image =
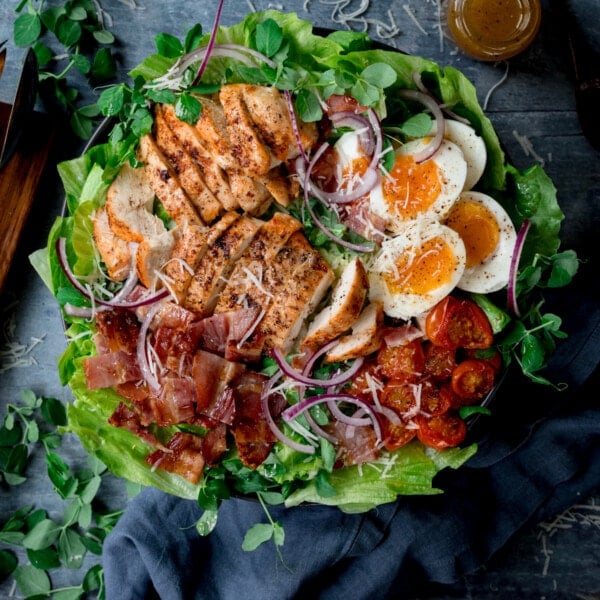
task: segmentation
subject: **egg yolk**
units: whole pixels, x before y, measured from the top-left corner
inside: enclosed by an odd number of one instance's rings
[[[420,247],[407,249],[395,262],[395,271],[384,274],[384,279],[389,290],[393,294],[407,293],[423,295],[435,290],[451,281],[452,276],[456,267],[456,259],[453,251],[449,244],[441,237],[432,237],[424,242]]]
[[[431,207],[441,192],[441,178],[439,168],[434,160],[428,160],[421,163],[416,163],[412,155],[397,155],[393,166],[388,177],[384,178],[382,186],[384,199],[392,214],[396,214],[405,220],[415,218],[418,214],[427,210]]]
[[[342,183],[340,187],[345,188],[349,187],[354,181],[365,173],[370,163],[370,159],[365,156],[360,156],[351,160],[351,163],[342,170]]]
[[[479,202],[465,200],[461,200],[453,206],[446,221],[446,225],[458,233],[463,241],[466,251],[466,268],[470,268],[481,264],[493,254],[499,242],[500,236],[500,230],[496,219],[491,211]]]

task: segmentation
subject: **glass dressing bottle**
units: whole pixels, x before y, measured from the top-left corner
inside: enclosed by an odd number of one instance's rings
[[[541,0],[448,0],[447,13],[448,28],[457,45],[466,53],[476,59],[487,61],[505,60],[518,54],[527,48],[538,33],[541,20]]]

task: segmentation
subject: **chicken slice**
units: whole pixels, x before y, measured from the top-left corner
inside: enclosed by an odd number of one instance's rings
[[[243,211],[253,216],[258,216],[265,212],[271,205],[273,198],[268,189],[258,181],[247,175],[240,170],[229,170],[228,175],[231,192],[235,197]]]
[[[265,311],[270,301],[272,294],[264,289],[262,282],[264,274],[267,270],[273,268],[272,262],[292,234],[302,228],[302,223],[285,213],[275,213],[271,219],[263,224],[243,254],[237,262],[221,295],[215,308],[215,313],[226,313],[246,306],[252,308],[257,307]]]
[[[207,223],[213,222],[222,212],[222,206],[204,181],[203,175],[198,165],[185,150],[177,137],[167,124],[163,116],[161,106],[157,105],[155,112],[155,124],[154,131],[156,143],[159,149],[168,160],[177,176],[183,189],[195,207],[203,221]]]
[[[132,256],[130,247],[130,243],[116,236],[110,226],[106,209],[103,207],[96,211],[93,221],[93,237],[94,241],[107,270],[109,277],[115,281],[122,281],[126,279],[130,272],[132,267]]]
[[[140,138],[138,150],[138,157],[141,162],[145,163],[143,167],[151,187],[169,215],[178,226],[183,227],[189,225],[202,225],[203,222],[189,199],[181,187],[175,174],[149,134]]]
[[[300,346],[301,351],[309,350],[315,351],[349,330],[359,317],[367,294],[369,285],[366,271],[361,260],[356,258],[346,266],[333,290],[330,302],[314,319],[309,326],[307,333]]]
[[[273,261],[273,268],[266,271],[263,277],[263,287],[274,296],[264,317],[258,326],[255,338],[247,340],[250,344],[264,336],[263,351],[277,347],[286,353],[292,348],[304,322],[313,311],[324,296],[334,280],[334,273],[329,265],[316,250],[312,248],[302,232],[298,231],[292,235]]]
[[[273,168],[265,175],[256,179],[264,186],[279,205],[286,207],[298,196],[300,189],[298,179],[294,177],[284,174],[280,168]]]
[[[299,143],[296,137],[285,97],[279,90],[273,87],[252,85],[244,85],[242,90],[244,101],[254,124],[266,144],[275,158],[283,162],[296,158],[300,153]],[[317,131],[315,123],[305,123],[296,118],[298,125],[299,135],[303,148],[307,151],[315,144],[317,137]]]
[[[324,361],[330,363],[354,359],[362,356],[366,356],[378,350],[381,347],[384,316],[383,307],[382,303],[376,301],[367,305],[356,322],[353,324],[351,334],[341,337],[339,343],[326,354]]]
[[[119,173],[108,189],[105,206],[110,228],[117,237],[129,242],[140,242],[146,237],[157,235],[165,231],[165,227],[162,221],[152,213],[155,194],[146,177],[144,169],[131,167],[127,162],[121,169]]]
[[[250,243],[263,222],[250,217],[241,216],[219,236],[213,245],[208,248],[198,264],[188,288],[184,301],[184,306],[204,316],[212,314],[219,295],[225,286],[236,262]]]
[[[208,187],[219,201],[225,210],[235,210],[239,205],[229,186],[227,174],[211,154],[205,145],[200,135],[198,127],[182,121],[176,116],[174,108],[170,105],[162,105],[162,115],[169,128],[173,131],[185,150],[199,166]]]
[[[230,84],[222,87],[219,93],[219,97],[228,125],[228,130],[233,154],[241,167],[247,174],[254,177],[264,175],[274,166],[281,162],[273,156],[264,142],[252,119],[244,99],[247,84]]]
[[[195,271],[201,259],[209,248],[213,245],[220,235],[239,217],[238,213],[232,211],[226,213],[209,228],[200,226],[192,226],[182,229],[181,234],[176,242],[169,259],[164,268],[164,275],[171,291],[177,297],[179,302],[182,302]]]
[[[168,230],[156,236],[146,238],[139,244],[136,254],[136,268],[139,280],[147,288],[151,289],[155,287],[164,267],[169,260],[178,236],[176,230]]]
[[[202,107],[202,112],[195,126],[198,137],[202,140],[206,149],[215,160],[220,167],[227,170],[238,167],[232,152],[228,129],[228,124],[222,106],[219,102],[208,97],[202,97],[201,101]]]

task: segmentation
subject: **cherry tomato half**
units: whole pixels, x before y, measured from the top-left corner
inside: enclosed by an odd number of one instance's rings
[[[421,385],[421,403],[420,407],[423,412],[430,416],[434,416],[442,414],[451,408],[454,402],[454,394],[449,385],[445,383],[440,385],[429,380],[424,380]]]
[[[425,363],[425,357],[421,341],[420,339],[416,339],[400,345],[391,346],[385,345],[378,351],[376,362],[380,365],[382,375],[390,379],[409,381],[417,381],[423,374]]]
[[[499,351],[493,348],[487,348],[489,349],[477,350],[468,350],[466,354],[468,358],[475,359],[479,359],[483,360],[492,366],[494,370],[496,375],[501,371],[503,363],[501,355]]]
[[[381,424],[382,428],[383,446],[389,451],[393,451],[405,445],[417,436],[417,432],[416,428],[410,428],[403,423],[394,424],[387,419],[382,419]]]
[[[426,445],[437,449],[441,449],[458,446],[465,439],[467,431],[465,422],[454,412],[449,411],[442,414],[431,417],[427,417],[423,415],[419,415],[414,419],[418,426],[417,435],[419,440]]]
[[[402,418],[409,418],[414,415],[417,409],[417,393],[419,393],[418,385],[399,380],[398,381],[392,380],[386,384],[380,397],[380,401],[382,405],[391,408]]]
[[[427,341],[424,345],[425,362],[424,367],[424,374],[432,377],[433,379],[442,381],[450,378],[453,371],[457,365],[456,356],[456,350],[452,348],[448,348],[434,344]]]
[[[452,391],[463,401],[463,404],[471,404],[483,398],[493,389],[495,373],[494,369],[490,364],[484,360],[478,359],[467,359],[460,363],[453,372],[451,380]]]
[[[349,386],[344,391],[366,402],[370,403],[374,403],[373,392],[377,393],[382,388],[380,367],[376,362],[369,360],[364,363],[353,378]]]
[[[447,296],[429,311],[426,317],[425,326],[427,336],[432,343],[448,348],[482,349],[491,347],[493,341],[493,333],[490,323],[482,309],[474,302],[468,299],[460,299],[453,296]]]

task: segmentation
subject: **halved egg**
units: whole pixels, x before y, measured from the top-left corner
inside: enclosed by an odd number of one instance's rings
[[[464,272],[457,286],[466,291],[477,293],[489,293],[499,290],[508,284],[511,259],[516,241],[516,231],[508,215],[502,206],[490,196],[479,192],[470,191],[462,193],[451,209],[444,223],[460,236],[466,249],[466,262]]]
[[[469,125],[453,119],[446,119],[444,138],[455,144],[460,148],[467,163],[467,173],[463,189],[470,190],[475,186],[483,174],[487,160],[487,150],[483,138],[479,136],[473,128]],[[435,121],[434,121],[430,135],[435,135],[437,129]]]
[[[435,154],[429,159],[419,163],[415,161],[414,155],[427,146],[432,138],[419,138],[402,145],[395,151],[394,164],[390,171],[370,193],[370,208],[378,216],[386,221],[387,228],[394,232],[399,232],[411,221],[416,219],[437,220],[443,219],[464,187],[467,171],[467,165],[459,146],[445,139]]]
[[[466,254],[464,245],[459,235],[453,230],[437,222],[425,222],[417,220],[406,227],[401,234],[384,241],[368,266],[371,301],[379,301],[383,303],[384,311],[389,316],[406,320],[422,314],[431,308],[454,289],[461,278],[465,268]]]

